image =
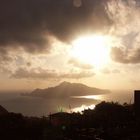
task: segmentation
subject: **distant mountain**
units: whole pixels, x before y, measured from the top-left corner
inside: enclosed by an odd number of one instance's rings
[[[108,90],[106,90],[90,87],[80,83],[73,83],[67,82],[63,82],[57,86],[53,87],[51,87],[44,89],[36,89],[32,92],[29,94],[27,94],[25,95],[38,97],[51,98],[65,98],[73,96],[78,96],[93,95],[97,95],[111,92]]]
[[[7,114],[8,112],[5,108],[0,105],[0,115]]]

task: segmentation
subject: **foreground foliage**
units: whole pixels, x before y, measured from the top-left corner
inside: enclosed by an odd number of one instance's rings
[[[59,112],[55,114],[53,114],[47,117],[40,117],[42,118],[34,117],[26,117],[21,114],[11,113],[0,114],[0,139],[4,140],[8,140],[12,139],[17,140],[53,140],[102,140],[100,139],[107,140],[139,140],[140,138],[140,121],[139,117],[135,115],[135,111],[134,110],[133,105],[129,105],[127,104],[121,105],[117,103],[111,102],[102,102],[96,106],[94,110],[87,109],[89,110],[84,110],[82,114],[78,113],[71,113]]]

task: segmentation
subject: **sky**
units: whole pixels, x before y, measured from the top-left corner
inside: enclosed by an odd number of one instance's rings
[[[64,81],[83,83],[90,86],[108,89],[138,89],[140,80],[140,48],[139,44],[140,32],[140,0],[11,0],[1,0],[0,3],[0,90],[31,90],[37,88],[46,88],[50,86],[54,86]]]

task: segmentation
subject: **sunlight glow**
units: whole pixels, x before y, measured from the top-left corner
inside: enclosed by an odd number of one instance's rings
[[[72,109],[73,112],[78,112],[82,113],[82,111],[89,109],[94,109],[95,107],[95,105],[85,106],[87,105],[81,105],[83,106]]]
[[[77,59],[81,60],[82,62],[90,64],[96,67],[96,68],[100,68],[104,66],[109,62],[110,58],[110,49],[112,45],[111,44],[111,38],[110,36],[96,35],[92,35],[94,36],[89,36],[81,37],[73,41],[72,45],[73,47],[71,51],[71,55]]]
[[[84,96],[84,98],[89,99],[102,100],[103,100],[103,99],[102,95],[86,95],[88,96]]]
[[[103,100],[103,95],[88,95],[84,96],[72,96],[72,98],[81,98],[88,99],[99,100]]]

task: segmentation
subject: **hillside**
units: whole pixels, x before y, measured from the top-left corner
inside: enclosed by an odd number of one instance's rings
[[[57,86],[53,87],[51,87],[44,89],[36,89],[32,92],[29,94],[27,95],[30,96],[42,97],[51,98],[65,98],[73,96],[80,96],[91,95],[95,95],[107,93],[111,92],[108,90],[106,90],[90,87],[80,83],[75,83],[63,82]]]
[[[0,105],[0,115],[7,114],[8,112],[5,108]]]

